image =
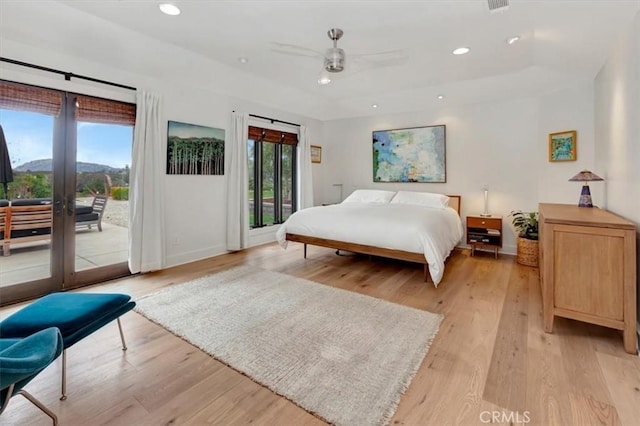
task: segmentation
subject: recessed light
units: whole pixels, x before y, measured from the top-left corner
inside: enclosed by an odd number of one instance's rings
[[[511,37],[506,40],[507,44],[511,45],[519,41],[520,37],[518,36],[515,36]]]
[[[441,100],[444,99],[444,95],[439,95],[438,94],[437,99]]]
[[[378,104],[375,104],[375,103],[371,105],[373,109],[374,108],[377,108],[378,106]]]
[[[244,57],[239,57],[238,60],[240,63],[245,64],[249,62],[248,58]]]
[[[160,3],[159,6],[160,10],[164,13],[168,15],[175,16],[180,14],[180,9],[176,6],[174,4],[168,3]]]
[[[461,47],[456,49],[451,52],[455,55],[462,55],[467,53],[471,50],[467,47]]]

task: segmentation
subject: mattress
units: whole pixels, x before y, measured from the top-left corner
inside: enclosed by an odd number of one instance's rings
[[[457,212],[451,208],[433,208],[403,204],[344,203],[335,205],[308,208],[294,213],[279,229],[276,234],[276,239],[283,248],[287,247],[286,233],[327,239],[423,254],[429,266],[429,271],[435,285],[441,281],[444,271],[444,261],[463,236],[463,225]]]

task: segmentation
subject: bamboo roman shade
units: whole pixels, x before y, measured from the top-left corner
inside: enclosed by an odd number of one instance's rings
[[[33,86],[5,81],[0,81],[0,108],[40,113],[57,117],[61,112],[64,92]],[[77,95],[75,116],[78,121],[112,124],[129,125],[135,125],[136,105],[122,102],[86,96]]]
[[[76,99],[76,119],[79,121],[99,123],[127,125],[135,125],[136,105],[127,103],[86,96],[78,95]]]
[[[256,141],[279,143],[290,145],[298,145],[298,138],[297,134],[270,129],[266,129],[252,126],[249,126],[248,137],[250,139]]]
[[[57,117],[60,113],[62,106],[62,94],[57,91],[37,87],[4,81],[0,81],[0,108],[25,111],[45,114]]]

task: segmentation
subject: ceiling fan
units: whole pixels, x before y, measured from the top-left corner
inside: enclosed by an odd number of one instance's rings
[[[328,72],[334,73],[343,71],[345,66],[346,56],[344,50],[337,47],[337,42],[344,34],[342,30],[337,28],[334,28],[329,30],[327,34],[333,42],[333,47],[326,50],[324,58],[324,69]]]
[[[300,46],[281,43],[271,43],[277,47],[273,50],[278,53],[290,55],[317,58],[321,58],[323,62],[322,70],[318,79],[318,84],[324,85],[331,82],[331,74],[341,73],[345,70],[350,70],[357,72],[367,68],[372,68],[395,65],[399,65],[405,62],[408,58],[404,50],[395,50],[370,54],[350,55],[351,60],[347,68],[347,57],[345,51],[337,46],[338,41],[344,34],[343,30],[338,28],[333,28],[327,31],[328,38],[333,41],[333,46],[322,52]]]

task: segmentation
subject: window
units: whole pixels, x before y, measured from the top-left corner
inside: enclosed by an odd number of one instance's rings
[[[249,192],[250,228],[257,228],[282,223],[295,211],[296,199],[296,166],[297,134],[250,126],[248,144]]]

